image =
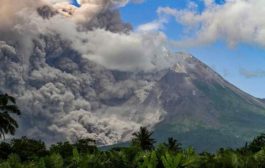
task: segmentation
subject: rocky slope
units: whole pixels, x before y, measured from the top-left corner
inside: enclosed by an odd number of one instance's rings
[[[265,99],[259,99],[260,101],[265,103]]]
[[[212,151],[220,147],[234,147],[241,146],[255,136],[264,131],[265,117],[265,106],[263,102],[245,93],[229,83],[216,73],[204,64],[193,57],[186,58],[187,64],[184,72],[179,72],[177,66],[166,73],[157,84],[152,94],[156,96],[151,96],[150,100],[159,95],[158,101],[167,113],[163,121],[157,125],[155,131],[158,137],[166,137],[173,136],[182,141],[186,145],[191,145],[200,150],[205,150]]]

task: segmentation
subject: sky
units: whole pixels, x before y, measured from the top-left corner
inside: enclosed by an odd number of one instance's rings
[[[130,3],[120,9],[122,18],[133,25],[135,31],[155,31],[165,33],[168,39],[177,42],[176,51],[184,51],[190,53],[201,60],[215,70],[227,80],[239,88],[256,97],[265,98],[265,89],[264,85],[265,81],[265,44],[262,38],[264,28],[263,23],[258,19],[252,19],[259,17],[260,13],[252,11],[261,11],[259,7],[264,8],[264,0],[255,0],[251,1],[245,0],[231,0],[227,2],[223,0],[216,0],[214,3],[209,0],[147,0],[140,3]],[[185,43],[185,39],[190,39],[190,42]],[[216,28],[212,32],[212,27]]]

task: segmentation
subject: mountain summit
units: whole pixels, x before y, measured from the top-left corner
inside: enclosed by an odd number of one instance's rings
[[[213,151],[221,147],[236,147],[244,145],[244,143],[250,140],[257,135],[264,132],[265,116],[265,104],[258,99],[240,90],[228,82],[206,65],[194,57],[184,53],[177,53],[174,58],[179,61],[171,68],[150,75],[157,78],[150,78],[148,83],[152,83],[148,90],[141,94],[146,96],[141,98],[141,106],[146,108],[143,111],[153,110],[149,108],[151,107],[162,112],[158,123],[154,125],[155,136],[158,140],[163,141],[168,137],[174,137],[178,139],[185,145],[191,145],[200,151],[206,150]],[[142,73],[142,77],[147,74]]]
[[[150,99],[154,99],[151,101],[157,101],[166,112],[164,119],[157,125],[155,131],[158,137],[167,137],[172,136],[181,140],[184,144],[193,146],[199,150],[207,150],[212,151],[220,147],[236,147],[242,145],[247,141],[262,132],[264,132],[265,116],[265,104],[258,99],[245,93],[228,82],[210,68],[192,56],[186,58],[185,68],[179,68],[179,64],[168,71],[158,82],[151,93]]]

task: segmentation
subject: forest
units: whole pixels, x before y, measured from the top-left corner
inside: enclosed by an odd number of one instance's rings
[[[43,141],[31,139],[26,137],[16,138],[10,140],[5,139],[5,135],[14,135],[18,125],[13,115],[22,115],[16,104],[15,98],[6,94],[0,94],[0,136],[1,140],[0,145],[0,168],[139,168],[198,168],[261,168],[265,167],[265,134],[262,134],[253,139],[250,143],[246,143],[243,147],[237,149],[221,148],[214,153],[205,152],[199,153],[195,151],[192,147],[184,148],[175,138],[169,138],[166,142],[158,144],[152,137],[152,132],[145,127],[141,127],[138,132],[133,133],[131,142],[125,147],[121,147],[103,148],[97,145],[96,141],[92,139],[79,139],[73,143],[66,141],[48,146]]]

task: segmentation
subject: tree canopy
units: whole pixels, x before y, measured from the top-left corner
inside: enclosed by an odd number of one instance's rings
[[[140,130],[137,132],[133,133],[133,137],[132,141],[133,145],[134,145],[141,148],[143,150],[150,150],[154,148],[154,144],[156,141],[152,138],[151,137],[153,133],[154,132],[149,131],[146,127],[140,127]]]
[[[0,94],[0,138],[4,138],[6,134],[9,134],[14,135],[16,128],[18,128],[18,125],[16,121],[13,117],[12,115],[20,115],[21,113],[19,109],[16,104],[15,98],[6,94]]]

